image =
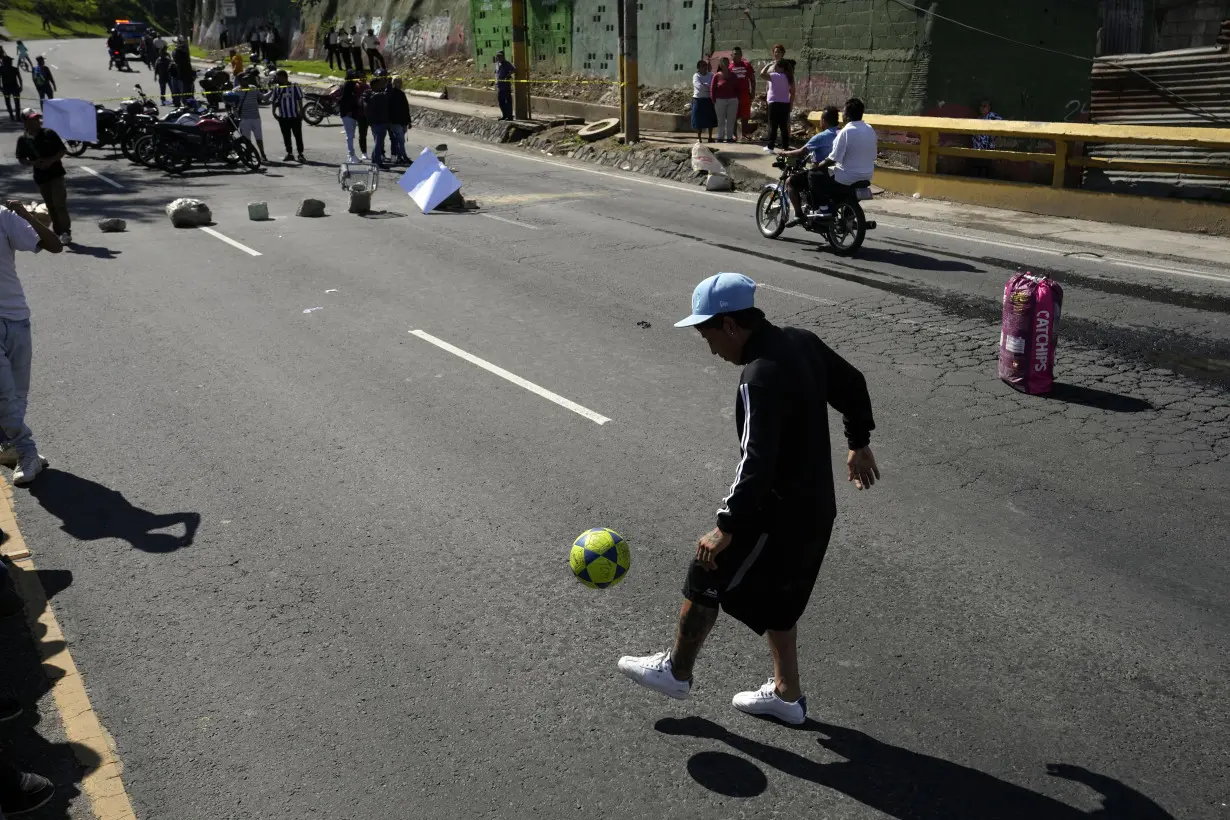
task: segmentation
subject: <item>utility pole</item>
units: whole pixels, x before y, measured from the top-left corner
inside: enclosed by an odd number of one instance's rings
[[[530,115],[529,62],[527,43],[527,21],[526,0],[511,0],[513,48],[513,61],[515,68],[513,91],[514,117],[519,120],[528,120]]]
[[[624,93],[622,95],[623,108],[622,115],[625,138],[625,144],[639,142],[639,100],[638,53],[638,0],[624,0],[623,7],[621,50],[622,80]]]
[[[617,56],[619,92],[619,109],[622,128],[624,126],[625,98],[626,94],[625,77],[624,41],[625,5],[625,0],[618,0],[617,8],[618,52]]]

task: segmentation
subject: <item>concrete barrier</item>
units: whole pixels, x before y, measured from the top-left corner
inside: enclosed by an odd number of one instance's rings
[[[620,118],[619,107],[557,98],[531,96],[531,111],[533,115],[556,115],[583,118],[587,123],[609,118]],[[644,130],[691,133],[690,115],[650,111],[640,111],[640,126]],[[496,90],[459,86],[447,86],[446,99],[493,107],[498,107]]]

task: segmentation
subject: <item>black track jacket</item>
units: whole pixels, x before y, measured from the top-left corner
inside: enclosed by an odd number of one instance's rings
[[[835,496],[828,423],[828,405],[842,413],[848,446],[854,450],[868,445],[874,424],[870,399],[863,375],[808,330],[776,327],[766,322],[747,340],[736,408],[736,424],[742,454],[731,489],[717,515],[717,526],[726,533],[758,532],[771,525],[774,511],[789,512],[792,518],[804,517],[813,520],[832,520],[836,516]]]

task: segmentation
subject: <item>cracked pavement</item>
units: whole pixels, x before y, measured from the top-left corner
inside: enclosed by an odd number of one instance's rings
[[[1225,533],[1230,529],[1230,295],[1214,265],[1134,255],[1140,268],[1113,266],[1074,245],[1049,254],[977,241],[1004,239],[958,224],[924,235],[895,215],[855,260],[839,260],[793,231],[774,243],[756,234],[750,199],[628,179],[437,133],[412,131],[412,141],[447,142],[466,194],[515,224],[468,215],[418,215],[386,175],[375,198],[388,220],[348,216],[331,167],[344,144],[335,124],[306,130],[311,166],[170,180],[91,150],[81,161],[127,187],[123,193],[70,169],[70,199],[87,252],[18,260],[34,314],[37,355],[29,419],[54,468],[16,502],[19,523],[41,569],[73,572],[53,603],[94,702],[125,763],[124,779],[140,818],[301,818],[820,817],[1223,817],[1229,605]],[[687,559],[729,483],[737,457],[733,412],[738,370],[712,357],[694,332],[674,330],[697,280],[721,270],[743,271],[764,284],[757,299],[775,321],[811,328],[868,375],[878,428],[872,440],[885,480],[865,494],[838,483],[838,526],[799,640],[812,722],[799,732],[733,713],[729,696],[762,681],[772,667],[760,639],[722,618],[700,660],[691,701],[660,701],[616,674],[615,659],[668,645]],[[1023,397],[995,378],[1002,284],[1019,269],[1048,271],[1066,286],[1055,395]],[[632,544],[632,570],[622,585],[598,594],[571,579],[566,558],[574,535],[592,526],[613,526]],[[612,419],[601,427],[409,334],[418,328]],[[221,233],[264,254],[254,259],[202,232],[171,230],[160,207],[183,193],[207,199]],[[104,94],[96,43],[68,43],[55,53],[66,92]],[[308,195],[326,198],[332,216],[312,221],[287,216]],[[129,233],[98,235],[86,217],[122,212]],[[266,199],[276,221],[247,222],[246,202]],[[28,195],[34,186],[9,160],[6,188]],[[1170,265],[1213,277],[1167,274]]]

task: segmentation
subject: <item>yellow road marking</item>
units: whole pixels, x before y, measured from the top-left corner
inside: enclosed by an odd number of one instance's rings
[[[53,698],[62,720],[66,737],[86,770],[80,784],[81,791],[87,796],[94,820],[137,820],[122,779],[123,764],[116,754],[114,741],[101,723],[90,702],[81,676],[67,648],[67,643],[37,575],[35,566],[17,524],[12,503],[12,487],[6,482],[0,480],[0,527],[9,537],[2,549],[23,572],[19,576],[18,591],[24,602],[33,635],[40,636],[38,647],[44,670],[50,681]]]

